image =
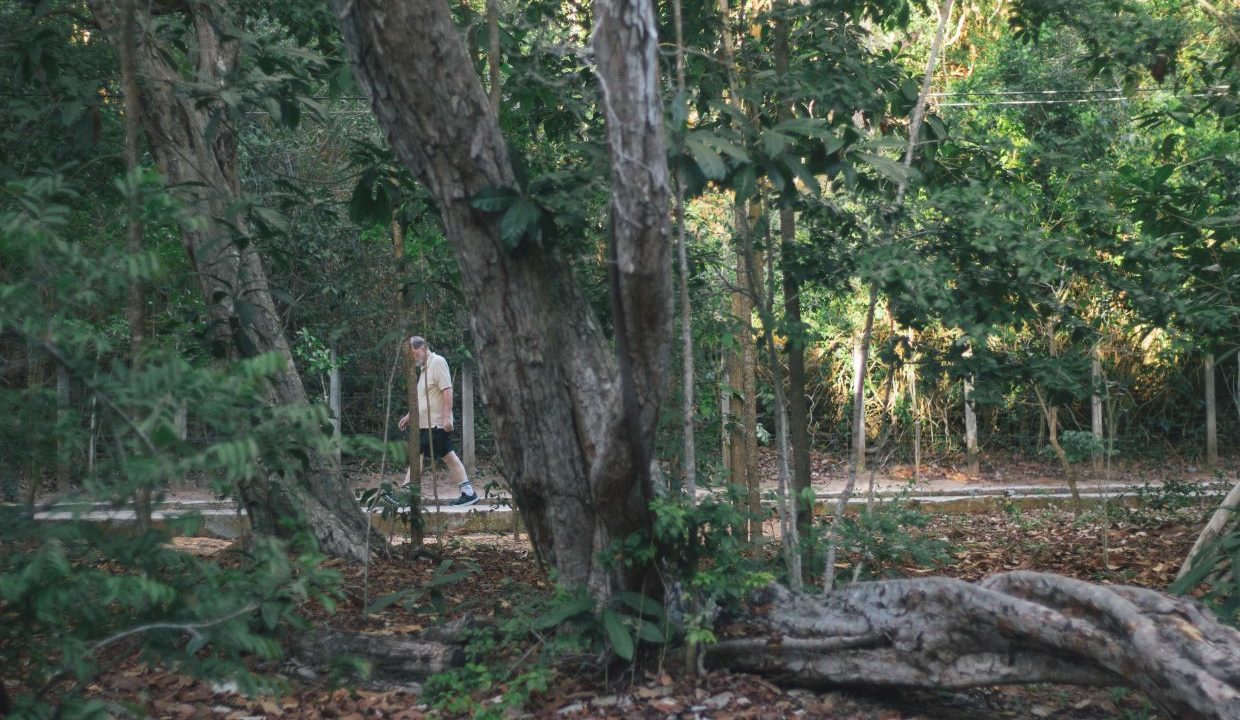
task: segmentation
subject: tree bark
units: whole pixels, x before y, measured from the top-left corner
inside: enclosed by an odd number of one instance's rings
[[[827,596],[795,595],[775,585],[754,600],[759,609],[741,639],[724,640],[708,649],[707,664],[766,675],[795,684],[951,688],[1018,683],[1049,683],[1131,687],[1144,691],[1174,718],[1240,718],[1240,633],[1218,622],[1195,602],[1140,588],[1096,585],[1046,573],[1017,572],[992,577],[978,584],[940,578],[854,584]]]
[[[679,272],[678,285],[681,326],[682,390],[682,415],[681,420],[683,467],[683,490],[691,507],[696,505],[697,483],[697,467],[695,425],[695,383],[696,379],[691,306],[688,287],[689,272],[685,218],[685,194],[683,180],[678,174],[676,178],[676,190],[674,210],[676,221],[676,242],[677,264]],[[687,102],[685,68],[685,47],[683,33],[683,16],[681,0],[672,0],[675,38],[675,62],[676,90],[682,101]]]
[[[1197,561],[1202,550],[1223,535],[1228,528],[1234,526],[1240,516],[1240,482],[1237,482],[1230,490],[1199,534],[1191,549],[1185,558],[1177,574],[1177,580],[1185,576]]]
[[[324,675],[330,674],[341,656],[361,658],[370,664],[371,672],[365,681],[366,685],[387,687],[408,685],[463,665],[465,660],[465,637],[457,623],[439,630],[422,633],[416,636],[396,635],[380,635],[367,633],[325,629],[315,630],[298,639],[294,648],[294,661],[301,663]]]
[[[1218,461],[1217,416],[1215,383],[1214,360],[1214,353],[1207,353],[1203,362],[1203,370],[1205,382],[1206,432],[1206,467],[1210,469],[1217,467]]]
[[[963,386],[965,425],[967,468],[970,477],[975,478],[980,474],[980,464],[978,444],[976,408],[973,399],[973,386],[972,375],[963,379]]]
[[[139,76],[140,118],[158,166],[194,220],[180,227],[183,244],[197,273],[208,308],[213,353],[223,360],[274,352],[285,360],[285,370],[271,379],[265,401],[273,405],[300,405],[308,402],[272,299],[261,261],[241,218],[230,218],[232,206],[241,194],[236,168],[236,137],[221,109],[182,91],[189,81],[219,87],[237,62],[237,47],[222,35],[212,13],[223,12],[223,3],[191,4],[189,21],[194,31],[193,54],[183,59],[193,78],[182,77],[179,61],[146,32],[152,21],[145,4],[136,3],[135,65]],[[352,494],[339,477],[339,468],[326,457],[313,454],[297,479],[273,475],[243,484],[239,489],[253,528],[263,534],[286,534],[284,518],[297,517],[313,528],[322,548],[330,554],[360,560],[364,557],[368,526]],[[107,0],[90,0],[89,6],[99,26],[109,35],[118,35],[124,17],[115,3]]]
[[[622,315],[615,321],[627,330],[632,414],[628,413],[618,377],[620,365],[563,260],[528,237],[511,250],[500,241],[498,216],[472,208],[470,199],[487,188],[518,188],[495,115],[444,0],[392,4],[381,0],[339,1],[335,4],[355,71],[398,157],[423,181],[434,198],[460,265],[476,351],[503,462],[533,543],[570,586],[587,586],[598,598],[618,589],[657,588],[651,566],[607,567],[598,557],[612,542],[649,528],[648,503],[653,492],[636,466],[634,447],[649,447],[666,381],[671,330],[670,244],[667,240],[668,185],[657,69],[655,18],[649,3],[601,0],[596,5],[595,51],[612,158],[613,233]]]
[[[801,279],[795,267],[796,210],[791,204],[780,207],[780,252],[785,322],[788,328],[785,350],[788,363],[788,427],[792,458],[792,474],[791,487],[797,514],[796,528],[804,556],[802,566],[807,579],[812,567],[811,540],[814,500],[808,497],[811,484],[810,471],[810,442],[808,428],[808,410],[805,375],[805,328],[802,323],[801,310]],[[784,77],[788,74],[789,54],[789,31],[786,18],[780,16],[775,21],[775,55],[777,76]],[[780,118],[791,119],[793,115],[792,106],[780,107]],[[786,3],[781,1],[777,6],[786,10]]]
[[[1103,443],[1103,407],[1101,362],[1099,345],[1095,344],[1091,354],[1091,430],[1098,447],[1101,448]],[[1097,474],[1102,468],[1103,455],[1101,451],[1095,451],[1092,457],[1093,470]]]

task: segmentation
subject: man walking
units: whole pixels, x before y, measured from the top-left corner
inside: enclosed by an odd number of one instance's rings
[[[409,340],[415,363],[421,370],[417,386],[420,445],[420,462],[423,457],[432,461],[442,459],[452,479],[457,482],[461,495],[450,505],[457,506],[468,506],[477,503],[479,499],[473,489],[463,464],[454,451],[451,434],[454,429],[452,380],[446,360],[443,356],[431,352],[424,338],[414,335]],[[406,430],[410,417],[407,412],[399,421],[399,429]]]

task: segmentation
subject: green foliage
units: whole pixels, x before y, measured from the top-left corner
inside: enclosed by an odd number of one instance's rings
[[[908,566],[932,568],[942,565],[950,559],[951,547],[945,539],[931,536],[924,531],[933,517],[902,496],[878,503],[871,509],[844,516],[838,535],[840,548],[855,554],[864,565],[863,579],[901,575],[901,568]]]
[[[1168,591],[1178,594],[1192,593],[1209,605],[1221,621],[1240,628],[1240,580],[1235,579],[1240,567],[1240,535],[1234,521],[1229,521],[1227,532],[1202,547],[1194,558],[1189,570],[1172,584]],[[1227,511],[1234,512],[1237,508],[1231,507]]]
[[[669,496],[656,499],[651,505],[654,516],[654,536],[660,550],[660,556],[675,573],[689,599],[699,606],[710,603],[733,608],[752,590],[770,583],[775,577],[752,557],[748,543],[741,539],[746,516],[739,508],[745,495],[745,489],[729,485],[722,494],[704,496],[692,505],[683,496]]]
[[[160,280],[168,270],[155,253],[133,256],[71,239],[79,196],[57,175],[39,175],[6,183],[0,211],[0,257],[6,270],[0,277],[0,335],[24,339],[33,355],[65,369],[75,383],[97,397],[102,442],[93,473],[77,466],[71,499],[123,508],[144,492],[155,496],[188,473],[210,476],[218,493],[231,495],[239,482],[262,482],[274,474],[293,477],[305,471],[310,455],[327,450],[322,408],[271,406],[264,401],[269,383],[285,362],[277,354],[262,355],[228,365],[199,365],[172,348],[155,346],[135,354],[112,323],[96,321],[102,311],[120,309],[131,282]],[[100,671],[106,653],[138,651],[142,659],[213,679],[234,678],[249,692],[266,682],[248,671],[251,659],[274,659],[280,654],[279,635],[302,626],[295,612],[308,601],[333,606],[338,576],[320,568],[322,557],[304,531],[289,542],[256,538],[251,548],[217,565],[180,552],[169,544],[174,535],[194,533],[200,520],[191,516],[148,529],[118,530],[78,517],[58,524],[35,520],[31,507],[7,506],[0,511],[0,656],[18,708],[30,718],[89,712],[99,703],[83,700],[82,691]],[[7,391],[13,423],[38,426],[46,405],[41,387]],[[164,222],[177,211],[153,175],[142,175],[127,192],[143,192],[148,211]],[[53,430],[67,448],[84,448],[90,429],[76,407]],[[185,441],[176,428],[177,410],[189,406],[210,439],[202,446]]]
[[[564,658],[586,654],[602,659],[615,656],[627,661],[634,659],[639,643],[661,644],[667,641],[668,622],[661,605],[637,593],[619,593],[601,608],[580,590],[571,592],[560,588],[552,598],[527,603],[497,627],[472,631],[466,647],[467,662],[464,667],[431,677],[424,687],[425,698],[432,706],[445,712],[467,714],[472,717],[499,718],[523,709],[533,694],[545,692],[556,675],[555,664]],[[498,701],[480,702],[479,697],[494,698],[498,689]],[[518,653],[521,658],[514,663],[511,658]]]
[[[11,690],[17,682],[15,705],[21,717],[47,717],[84,711],[92,704],[80,694],[104,667],[101,662],[113,652],[139,650],[143,660],[216,680],[234,679],[248,693],[269,686],[271,680],[250,673],[250,659],[277,659],[281,652],[278,639],[285,631],[306,629],[296,611],[310,601],[334,605],[337,574],[318,567],[323,559],[305,534],[290,544],[270,539],[257,540],[252,549],[231,559],[226,565],[202,560],[172,548],[168,529],[124,534],[91,521],[74,520],[55,524],[34,520],[26,510],[10,506],[0,510],[0,648],[0,659],[15,671],[5,676]],[[179,519],[169,530],[192,532],[196,518]]]
[[[1097,456],[1101,456],[1105,453],[1104,441],[1089,431],[1068,430],[1060,434],[1059,441],[1069,463],[1076,464],[1083,462]]]
[[[413,588],[392,593],[377,598],[365,611],[369,614],[376,613],[387,607],[396,604],[411,610],[419,606],[425,598],[434,611],[442,615],[447,612],[446,599],[443,592],[444,588],[455,584],[481,571],[479,567],[471,562],[464,563],[464,567],[458,570],[453,570],[454,560],[446,559],[437,567],[432,576],[426,583]]]

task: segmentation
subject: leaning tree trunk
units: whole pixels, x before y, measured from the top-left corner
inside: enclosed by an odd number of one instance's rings
[[[1240,718],[1240,632],[1219,623],[1195,602],[1140,588],[1096,585],[1060,576],[1029,572],[1016,572],[992,577],[978,584],[940,578],[859,583],[827,596],[794,595],[775,585],[758,598],[745,638],[721,641],[708,649],[707,664],[767,675],[798,684],[892,686],[956,689],[998,684],[1043,683],[1131,687],[1143,691],[1175,718]]]
[[[459,262],[477,355],[503,462],[533,543],[569,585],[585,586],[600,597],[620,588],[657,588],[651,566],[608,568],[599,556],[613,541],[649,528],[648,502],[652,497],[648,456],[669,366],[671,331],[671,244],[668,240],[668,181],[658,76],[655,18],[650,3],[598,0],[594,46],[612,161],[612,226],[618,334],[628,340],[613,352],[563,260],[529,236],[510,249],[500,240],[500,216],[472,208],[470,200],[486,188],[519,189],[497,121],[445,0],[398,3],[375,0],[337,0],[336,6],[355,72],[399,158],[412,169],[433,195]]]
[[[221,2],[189,4],[195,51],[186,63],[193,77],[185,77],[171,50],[146,33],[153,27],[148,7],[140,2],[135,7],[137,26],[134,59],[140,82],[140,120],[159,168],[193,218],[180,228],[183,244],[195,268],[208,306],[213,353],[224,360],[275,351],[285,360],[285,370],[271,379],[265,400],[274,405],[305,405],[307,400],[277,313],[260,259],[252,242],[237,242],[246,232],[242,218],[225,223],[241,193],[236,169],[237,139],[220,106],[202,102],[184,90],[191,82],[219,88],[237,62],[237,47],[223,36],[211,12],[219,12]],[[328,457],[312,455],[302,476],[292,479],[275,475],[245,484],[239,490],[255,531],[270,534],[284,534],[284,518],[298,517],[313,529],[323,549],[331,554],[360,560],[365,556],[366,523],[350,490],[341,482],[339,470]],[[118,35],[123,17],[117,2],[106,0],[90,0],[89,6],[98,24],[108,35]]]

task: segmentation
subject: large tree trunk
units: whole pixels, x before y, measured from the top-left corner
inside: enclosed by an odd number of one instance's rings
[[[496,118],[444,0],[403,3],[355,0],[335,3],[356,74],[397,154],[430,189],[458,257],[477,355],[504,466],[534,544],[568,584],[588,587],[599,597],[619,588],[656,588],[651,567],[609,568],[598,557],[612,542],[649,528],[648,502],[653,492],[643,457],[648,452],[667,375],[671,322],[670,244],[667,240],[668,183],[657,70],[655,18],[649,3],[599,0],[594,43],[613,165],[613,240],[621,316],[616,319],[628,339],[619,363],[563,260],[529,238],[511,250],[500,241],[499,216],[474,209],[469,200],[486,188],[518,188]],[[628,400],[626,404],[619,371],[626,369]]]
[[[758,613],[743,638],[723,641],[708,648],[708,664],[767,675],[798,684],[963,688],[1010,683],[1050,683],[1133,687],[1146,693],[1175,718],[1240,718],[1240,633],[1221,624],[1192,601],[1133,587],[1095,585],[1059,576],[1028,572],[997,575],[978,584],[939,578],[854,584],[827,596],[794,595],[775,585],[757,600]]]
[[[244,219],[232,218],[230,208],[241,195],[236,168],[236,138],[220,107],[202,103],[184,89],[191,82],[220,87],[238,59],[235,44],[226,40],[210,13],[223,11],[221,2],[190,4],[190,22],[194,31],[193,53],[184,60],[194,77],[185,77],[169,50],[146,33],[153,26],[146,4],[135,4],[137,27],[134,62],[139,76],[141,121],[160,169],[194,219],[180,227],[183,244],[195,268],[208,306],[213,353],[222,360],[274,351],[285,359],[285,370],[271,379],[265,400],[274,405],[306,404],[307,400],[277,313],[260,259],[252,241],[237,242],[246,235]],[[327,553],[360,560],[365,556],[366,522],[349,488],[341,481],[339,469],[328,457],[312,456],[298,479],[273,476],[245,484],[239,490],[255,531],[271,534],[284,534],[283,519],[297,516],[311,527]],[[117,3],[106,0],[90,0],[89,7],[102,30],[115,37],[119,33],[123,18]]]

